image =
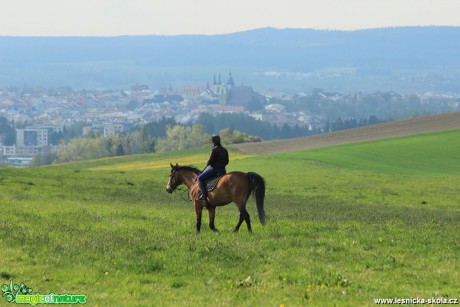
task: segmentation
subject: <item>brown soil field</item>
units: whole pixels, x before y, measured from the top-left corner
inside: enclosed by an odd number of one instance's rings
[[[322,134],[306,137],[272,141],[267,141],[255,143],[234,144],[227,146],[246,154],[259,154],[285,152],[292,151],[321,148],[343,144],[382,139],[400,136],[404,136],[450,130],[460,129],[460,112],[455,112],[416,118],[396,121],[375,125],[367,126],[335,132]]]

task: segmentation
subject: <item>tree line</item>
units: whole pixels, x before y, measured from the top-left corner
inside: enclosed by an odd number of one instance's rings
[[[181,125],[176,123],[174,119],[164,119],[157,122],[153,122],[119,135],[112,135],[107,137],[97,134],[91,133],[87,135],[68,140],[63,139],[63,143],[55,148],[47,148],[42,152],[36,155],[31,163],[31,166],[36,166],[102,158],[147,153],[175,151],[202,147],[210,145],[211,134],[206,131],[203,125],[199,124],[189,125]],[[228,128],[224,128],[218,132],[222,138],[222,142],[226,144],[262,141],[259,137]]]
[[[376,117],[377,116],[372,115],[367,119],[362,119],[358,120],[353,118],[348,118],[342,119],[340,116],[337,120],[333,121],[326,121],[325,127],[325,131],[328,132],[337,131],[355,128],[363,126],[372,125],[378,124],[390,121],[392,120],[381,120]]]
[[[45,149],[34,157],[31,165],[36,166],[102,158],[146,153],[174,151],[209,146],[211,135],[220,134],[223,144],[228,144],[252,142],[259,142],[263,140],[281,139],[306,136],[319,133],[346,129],[383,122],[374,116],[360,120],[339,118],[335,121],[327,121],[323,129],[309,130],[305,127],[291,126],[286,125],[279,127],[253,118],[244,114],[222,114],[216,115],[202,114],[195,124],[185,125],[177,123],[174,118],[166,118],[134,128],[127,132],[117,135],[113,135],[106,137],[93,133],[81,137],[81,131],[84,124],[78,123],[68,127],[64,127],[63,131],[50,136],[53,144],[60,144]],[[0,117],[0,125],[2,129],[0,135],[4,140],[7,131],[14,131],[14,127],[8,126]]]
[[[258,120],[244,113],[224,113],[213,115],[206,113],[202,113],[199,117],[197,123],[203,125],[205,130],[210,133],[217,132],[223,129],[227,128],[258,136],[264,140],[268,140],[292,138],[306,136],[320,132],[320,130],[309,130],[308,127],[301,127],[297,125],[293,126],[292,127],[286,124],[280,127],[265,121]]]

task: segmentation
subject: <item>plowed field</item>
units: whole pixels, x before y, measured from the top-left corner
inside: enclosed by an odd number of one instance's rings
[[[335,132],[306,137],[256,143],[237,144],[229,146],[245,154],[255,154],[272,153],[293,151],[297,150],[312,149],[350,143],[382,139],[398,136],[403,136],[434,132],[448,130],[460,129],[460,112],[449,113],[397,121]]]

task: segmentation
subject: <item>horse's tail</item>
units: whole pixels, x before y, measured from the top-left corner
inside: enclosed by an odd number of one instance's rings
[[[259,174],[252,172],[248,172],[247,174],[249,181],[249,188],[247,197],[248,199],[251,194],[255,196],[257,206],[258,214],[260,222],[264,225],[265,223],[264,199],[265,197],[265,180]]]

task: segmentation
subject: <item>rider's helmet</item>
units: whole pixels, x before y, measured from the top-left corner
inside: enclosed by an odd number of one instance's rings
[[[218,135],[213,135],[211,139],[214,144],[220,144],[221,140],[220,136]]]

